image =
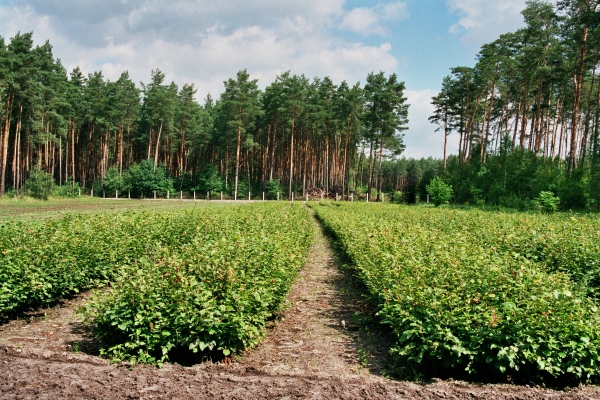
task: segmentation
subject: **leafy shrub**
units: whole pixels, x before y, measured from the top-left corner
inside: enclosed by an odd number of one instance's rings
[[[379,308],[382,321],[391,326],[398,338],[393,350],[403,361],[419,368],[444,369],[455,372],[509,374],[516,379],[531,380],[545,380],[555,377],[589,380],[598,377],[600,369],[600,317],[597,304],[590,298],[586,280],[572,281],[583,276],[561,273],[570,268],[569,258],[598,270],[597,261],[600,254],[598,219],[574,220],[544,229],[543,220],[526,224],[523,218],[479,212],[405,208],[402,213],[384,206],[367,208],[366,204],[346,204],[336,208],[314,206],[316,213],[336,235]],[[564,251],[556,248],[566,230],[576,241],[563,243]],[[526,225],[515,233],[507,233],[514,227]],[[545,242],[551,243],[548,247],[538,247]],[[515,241],[524,245],[513,248]]]
[[[47,200],[52,193],[54,185],[54,180],[52,175],[40,169],[31,170],[29,178],[25,183],[25,187],[29,194],[31,196],[36,199],[43,200]]]
[[[586,175],[582,169],[576,169],[571,176],[567,176],[562,179],[557,188],[557,194],[561,201],[561,207],[566,210],[573,209],[583,209],[587,207],[589,201],[588,194],[588,186],[589,186]]]
[[[107,195],[111,196],[115,194],[115,191],[119,191],[128,190],[124,187],[126,186],[118,166],[111,166],[106,172],[104,178],[102,182],[103,188]]]
[[[226,356],[235,351],[255,345],[262,335],[268,318],[279,309],[299,269],[304,263],[304,258],[312,239],[312,224],[305,209],[299,205],[295,206],[259,203],[249,207],[234,207],[190,215],[193,228],[185,232],[190,239],[185,246],[155,245],[142,257],[121,269],[109,293],[99,293],[89,306],[88,317],[96,324],[95,332],[110,346],[101,352],[115,360],[129,360],[133,362],[160,363],[167,360],[173,348],[193,351],[218,350]]]
[[[152,197],[154,190],[159,194],[165,194],[169,191],[173,190],[173,182],[168,176],[166,169],[163,165],[158,165],[155,169],[153,159],[146,159],[139,163],[132,165],[124,176],[123,183],[127,190],[131,190],[132,196],[139,197]]]
[[[63,185],[59,186],[55,186],[52,195],[56,197],[73,198],[78,197],[82,188],[78,182],[73,182],[72,178],[69,178]]]
[[[189,213],[177,213],[126,212],[128,213],[71,215],[36,223],[6,223],[0,227],[0,316],[22,309],[51,303],[64,296],[105,284],[111,280],[120,266],[140,257],[145,253],[147,245],[154,243],[169,245],[183,243],[190,238],[181,232],[191,229]]]
[[[440,177],[436,177],[431,180],[429,185],[426,186],[427,193],[431,196],[431,200],[432,200],[436,207],[448,201],[452,198],[453,194],[452,187],[444,182]]]
[[[267,182],[266,188],[268,199],[277,199],[279,194],[280,198],[281,197],[282,191],[281,183],[280,179],[272,179]]]
[[[534,199],[534,203],[536,207],[540,209],[544,212],[549,214],[556,212],[560,203],[560,198],[554,196],[554,193],[547,191],[541,191],[538,198]]]
[[[237,198],[240,199],[247,199],[250,190],[250,186],[248,182],[247,181],[243,179],[239,179],[238,182]],[[235,194],[235,186],[233,182],[230,182],[228,190],[228,194],[233,198]]]
[[[209,193],[213,194],[220,192],[223,188],[223,181],[220,176],[217,169],[212,165],[210,164],[205,167],[201,173],[198,178],[198,183],[197,190],[204,194]]]
[[[394,191],[391,196],[391,198],[390,202],[394,204],[403,204],[404,202],[404,196],[402,191]]]

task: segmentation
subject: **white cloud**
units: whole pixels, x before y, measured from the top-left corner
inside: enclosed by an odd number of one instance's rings
[[[364,7],[354,8],[344,16],[340,24],[341,28],[366,36],[372,35],[387,36],[390,30],[386,29],[382,21],[395,21],[408,18],[409,13],[405,2],[393,2],[395,3],[378,4],[369,8]]]
[[[450,27],[450,33],[463,34],[463,40],[471,42],[477,42],[478,45],[497,39],[499,35],[507,32],[514,31],[524,25],[522,16],[520,13],[526,6],[526,0],[506,0],[500,1],[478,0],[447,0],[447,5],[450,12],[458,14],[459,18],[458,22]]]
[[[429,89],[416,91],[412,90],[404,91],[410,105],[409,112],[409,129],[405,133],[404,141],[406,149],[403,155],[408,158],[418,158],[427,157],[442,158],[444,137],[442,131],[436,131],[437,126],[429,122],[428,118],[433,114],[434,108],[431,104],[431,97],[437,95],[436,91]],[[458,153],[458,135],[452,134],[448,137],[447,152],[449,154]]]
[[[393,72],[398,64],[388,43],[372,45],[351,42],[333,34],[332,29],[348,13],[344,9],[344,0],[306,0],[302,2],[282,2],[278,0],[236,1],[218,2],[206,0],[175,0],[167,3],[157,0],[86,0],[9,0],[9,6],[0,6],[0,34],[7,39],[18,32],[34,31],[34,39],[39,45],[48,39],[54,47],[54,54],[69,71],[78,65],[86,74],[101,69],[106,79],[115,80],[127,69],[135,83],[149,81],[151,69],[160,68],[165,74],[168,81],[174,80],[178,85],[195,83],[200,101],[209,92],[217,98],[223,90],[223,82],[245,68],[263,87],[273,82],[277,74],[291,69],[292,73],[304,73],[308,78],[330,76],[336,83],[345,80],[351,83],[364,79],[370,71],[383,70]],[[373,8],[379,21],[396,19],[405,16],[404,3],[391,3]]]
[[[384,34],[385,31],[382,27],[378,26],[379,22],[379,18],[372,9],[366,8],[355,8],[346,15],[343,20],[341,26],[344,28],[354,32],[366,35],[371,34]]]

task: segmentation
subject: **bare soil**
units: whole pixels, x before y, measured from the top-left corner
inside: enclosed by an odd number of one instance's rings
[[[160,369],[144,365],[111,364],[97,355],[100,344],[81,321],[77,309],[87,301],[89,293],[62,302],[54,307],[29,313],[0,326],[0,399],[179,399],[198,398],[221,399],[540,399],[600,399],[600,388],[592,386],[584,386],[568,391],[556,391],[533,387],[510,385],[491,385],[439,379],[418,383],[397,381],[390,378],[392,362],[387,353],[391,336],[372,319],[372,312],[360,295],[360,289],[335,255],[327,238],[319,231],[307,262],[290,294],[288,307],[270,329],[262,343],[256,348],[245,352],[233,361],[228,359],[220,363],[205,363],[187,367],[176,364],[169,364]]]

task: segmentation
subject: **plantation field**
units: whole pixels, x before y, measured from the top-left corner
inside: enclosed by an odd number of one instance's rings
[[[0,315],[6,316],[24,309],[46,305],[81,291],[110,284],[111,290],[100,295],[88,306],[88,319],[97,326],[96,334],[112,346],[105,352],[114,359],[153,362],[167,360],[169,350],[183,346],[190,351],[218,350],[225,354],[252,346],[262,335],[266,321],[279,307],[305,257],[312,238],[312,226],[305,208],[301,204],[277,203],[257,203],[249,206],[229,207],[184,207],[176,202],[158,210],[144,209],[96,213],[66,213],[60,218],[46,218],[39,221],[3,223],[0,227]]]
[[[600,221],[598,217],[561,215],[510,214],[370,204],[314,203],[312,207],[328,229],[336,236],[378,308],[381,321],[392,328],[398,340],[392,349],[407,370],[414,369],[433,376],[443,375],[458,376],[477,373],[523,381],[557,378],[592,380],[598,378],[600,361],[600,317],[596,300],[599,278],[598,265],[600,258]]]
[[[232,205],[238,203],[213,201],[173,200],[159,200],[117,199],[82,196],[78,198],[51,198],[47,201],[42,201],[29,198],[19,199],[0,199],[0,222],[23,221],[39,220],[59,217],[67,213],[95,213],[101,211],[119,211],[145,209],[154,210],[172,210],[193,208],[220,207]]]
[[[309,203],[327,231],[336,237],[350,266],[343,267],[308,211],[301,203],[277,202],[242,204],[200,202],[81,199],[12,205],[12,215],[25,216],[0,221],[0,360],[11,373],[0,376],[0,392],[22,395],[41,394],[91,398],[119,395],[146,398],[150,392],[164,398],[248,392],[235,398],[309,397],[318,392],[327,398],[509,398],[597,398],[598,388],[585,385],[570,393],[510,385],[484,385],[438,380],[417,385],[381,377],[392,375],[415,378],[448,377],[555,384],[553,377],[597,381],[598,219],[590,216],[510,214],[359,203]],[[175,362],[160,370],[139,365],[131,371],[108,364],[108,360],[135,364]],[[176,362],[198,362],[204,359],[223,360],[222,364],[198,364],[191,368],[177,367]],[[365,288],[384,325],[377,324],[367,300],[361,296]]]
[[[0,314],[6,319],[23,311],[54,304],[59,300],[93,288],[109,287],[88,299],[83,309],[87,322],[103,346],[101,354],[114,361],[161,364],[176,354],[228,356],[257,345],[265,333],[267,324],[280,310],[311,245],[314,229],[307,209],[297,202],[260,202],[235,206],[230,202],[79,199],[43,202],[4,200],[0,225]],[[523,214],[457,210],[377,204],[317,202],[309,203],[327,230],[336,237],[376,307],[382,323],[391,327],[396,338],[390,350],[398,359],[396,374],[408,376],[416,371],[424,376],[495,376],[500,379],[547,381],[556,378],[596,380],[600,361],[600,318],[597,304],[600,282],[600,219],[594,216]]]

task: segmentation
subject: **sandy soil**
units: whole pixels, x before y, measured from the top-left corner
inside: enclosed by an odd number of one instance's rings
[[[161,369],[141,365],[132,369],[126,364],[112,365],[97,356],[99,343],[82,324],[76,310],[90,297],[87,293],[51,308],[34,312],[0,325],[0,399],[6,399],[179,399],[198,398],[221,399],[545,399],[600,399],[600,389],[591,385],[568,391],[555,391],[516,385],[493,385],[439,380],[423,383],[400,382],[390,379],[391,363],[386,350],[391,339],[372,319],[370,310],[360,296],[360,289],[336,258],[327,239],[319,232],[307,262],[288,298],[289,307],[273,325],[261,345],[240,355],[236,361],[217,364],[207,363],[186,367],[175,364],[166,365]]]

